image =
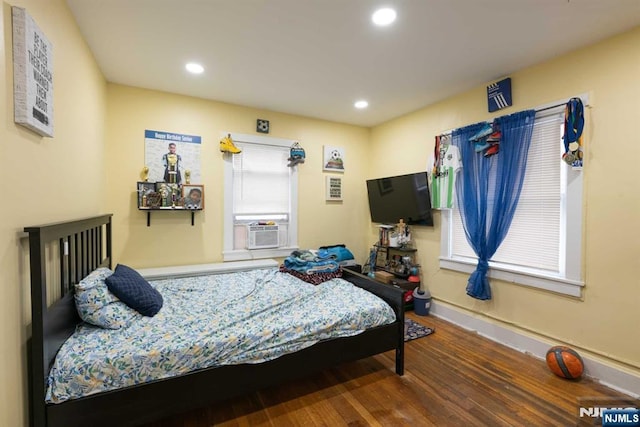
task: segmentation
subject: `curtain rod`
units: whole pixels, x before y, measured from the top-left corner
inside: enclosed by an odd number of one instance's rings
[[[566,106],[567,103],[561,103],[553,105],[543,108],[534,110],[536,113],[541,112],[552,109],[562,106]]]
[[[560,106],[564,106],[567,104],[565,103],[560,103],[546,107],[534,110],[536,114],[544,111],[549,110],[560,107]],[[442,137],[452,136],[453,130],[451,130],[438,135]],[[488,119],[486,122],[489,123]],[[493,119],[490,121],[493,122]]]
[[[553,109],[563,106],[566,106],[567,102],[572,98],[568,98],[567,101],[560,102],[552,105],[534,110],[536,114],[542,112]],[[578,96],[583,102],[585,107],[589,107],[588,100],[588,94],[582,94]],[[440,136],[451,136],[453,132],[453,129],[442,133],[441,132]],[[487,122],[491,122],[495,119],[485,121]],[[586,96],[587,101],[584,100]]]

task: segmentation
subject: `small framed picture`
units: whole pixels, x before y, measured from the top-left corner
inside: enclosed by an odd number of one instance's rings
[[[377,247],[375,266],[380,268],[384,268],[387,267],[387,259],[388,251],[387,247],[382,246]]]
[[[324,146],[323,157],[323,170],[326,171],[340,172],[344,172],[345,168],[344,161],[345,152],[344,154],[344,148],[340,147],[328,146]]]
[[[186,185],[186,184],[182,186],[182,196],[184,203],[184,208],[186,209],[199,210],[204,209],[204,185]]]
[[[148,201],[148,197],[150,194],[155,192],[156,187],[154,182],[137,182],[137,192],[138,208],[145,208],[149,207]]]
[[[342,177],[338,176],[326,176],[326,201],[343,201],[342,184]]]

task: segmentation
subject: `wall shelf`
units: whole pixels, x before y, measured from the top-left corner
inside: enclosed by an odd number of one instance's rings
[[[172,207],[150,208],[144,208],[142,207],[137,209],[140,211],[146,211],[147,215],[147,227],[150,227],[151,223],[151,212],[165,211],[176,212],[191,212],[191,225],[194,226],[195,222],[195,212],[204,210],[202,209],[186,209],[182,207]]]

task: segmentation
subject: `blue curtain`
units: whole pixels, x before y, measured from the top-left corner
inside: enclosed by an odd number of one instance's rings
[[[488,157],[476,152],[474,144],[468,140],[484,127],[487,123],[480,123],[455,130],[452,134],[452,143],[459,148],[463,165],[460,176],[456,183],[457,205],[460,212],[467,240],[479,258],[476,269],[470,276],[466,290],[469,296],[482,300],[491,299],[491,291],[487,276],[489,259],[493,256],[506,235],[512,221],[521,191],[534,122],[535,110],[529,110],[498,118],[494,122],[502,133],[498,154]]]

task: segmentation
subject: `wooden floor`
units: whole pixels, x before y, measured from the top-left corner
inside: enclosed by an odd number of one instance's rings
[[[401,377],[394,373],[394,351],[324,371],[306,379],[288,383],[246,396],[228,400],[207,408],[183,414],[149,424],[144,427],[272,426],[553,426],[575,426],[578,421],[578,397],[622,397],[624,396],[588,379],[569,381],[554,376],[547,368],[545,362],[498,344],[432,316],[420,317],[411,312],[406,316],[436,330],[431,336],[406,342],[405,375]]]

